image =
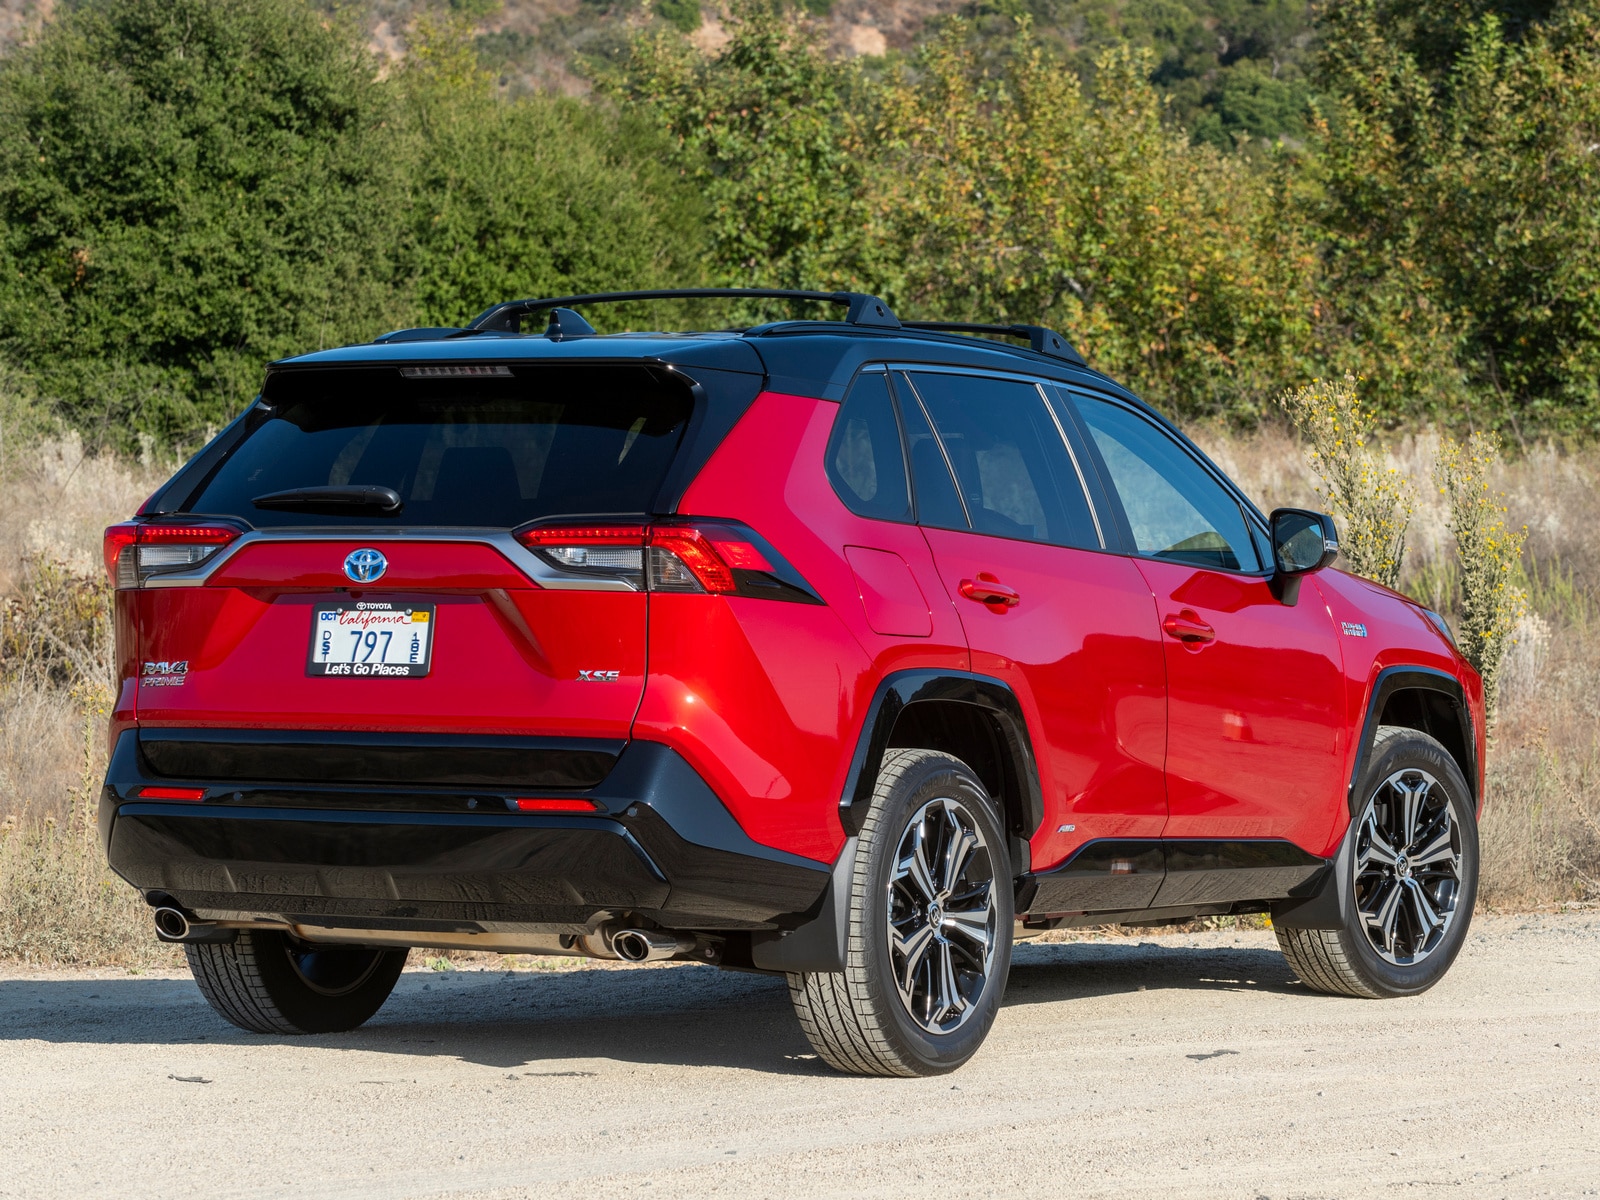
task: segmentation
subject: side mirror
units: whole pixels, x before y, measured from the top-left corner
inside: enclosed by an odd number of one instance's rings
[[[1329,566],[1337,557],[1339,549],[1338,536],[1333,519],[1328,515],[1308,510],[1283,508],[1275,510],[1270,518],[1274,563],[1273,588],[1279,599],[1289,606],[1297,602],[1300,577]]]

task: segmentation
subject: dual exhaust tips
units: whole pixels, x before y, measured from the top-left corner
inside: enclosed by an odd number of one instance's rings
[[[623,928],[612,931],[602,930],[600,936],[594,939],[618,959],[633,963],[664,960],[687,954],[694,950],[697,944],[694,938],[666,931],[631,928]],[[182,943],[230,942],[235,936],[235,930],[194,918],[177,907],[161,906],[154,910],[153,917],[157,936],[164,941]],[[591,945],[584,947],[593,954],[599,947]]]

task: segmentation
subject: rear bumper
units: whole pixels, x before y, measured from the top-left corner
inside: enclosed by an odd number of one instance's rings
[[[533,794],[581,797],[596,805],[594,814],[519,813],[509,801],[529,790],[203,779],[156,774],[133,729],[120,734],[108,770],[100,812],[102,838],[113,869],[144,893],[161,892],[202,918],[463,933],[539,928],[546,932],[581,932],[604,920],[644,918],[671,929],[716,931],[787,929],[803,923],[818,909],[829,879],[828,865],[765,847],[749,839],[697,773],[668,746],[630,742],[601,782],[585,790],[537,790]],[[200,802],[142,800],[140,788],[176,784],[207,788]]]

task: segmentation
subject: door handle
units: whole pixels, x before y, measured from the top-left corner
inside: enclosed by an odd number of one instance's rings
[[[1215,631],[1213,627],[1202,620],[1194,611],[1185,609],[1182,613],[1166,615],[1162,627],[1166,634],[1187,644],[1209,643],[1215,640]]]
[[[996,577],[987,572],[980,572],[976,579],[962,579],[958,589],[961,595],[971,600],[988,605],[998,605],[1009,609],[1020,604],[1020,594],[1014,589],[1000,583]]]

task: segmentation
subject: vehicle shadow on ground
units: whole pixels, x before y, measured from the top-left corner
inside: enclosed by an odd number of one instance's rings
[[[275,1043],[428,1058],[445,1057],[534,1076],[586,1073],[586,1060],[611,1060],[655,1065],[721,1067],[784,1074],[826,1074],[797,1027],[783,979],[689,965],[638,969],[586,968],[552,971],[406,973],[382,1010],[367,1025],[351,1033],[290,1038],[253,1035],[232,1028],[208,1009],[194,984],[187,979],[0,980],[0,1040],[165,1046],[258,1046]],[[1062,943],[1018,946],[1005,1004],[1063,1003],[1143,990],[1290,991],[1300,988],[1280,954],[1259,948],[1193,948],[1155,944]]]

